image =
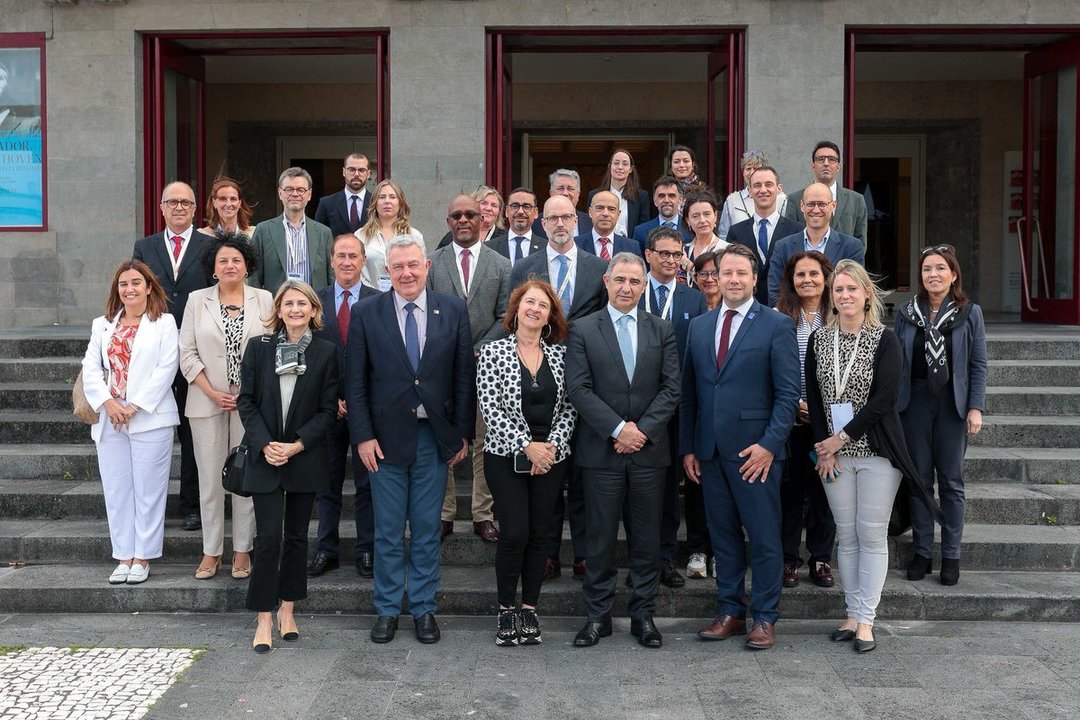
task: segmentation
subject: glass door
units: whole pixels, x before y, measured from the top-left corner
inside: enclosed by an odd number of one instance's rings
[[[736,67],[735,50],[736,43],[734,37],[728,37],[727,49],[708,53],[708,71],[706,85],[707,118],[706,122],[709,147],[707,162],[707,183],[716,189],[721,200],[730,192],[742,187],[741,174],[733,170],[737,165],[731,155],[735,148],[741,147],[741,138],[736,137],[736,133],[741,124],[734,121],[738,112],[738,89],[731,69]]]

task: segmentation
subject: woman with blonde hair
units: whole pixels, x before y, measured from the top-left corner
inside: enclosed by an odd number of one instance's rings
[[[390,290],[390,278],[386,267],[387,249],[394,238],[400,235],[412,236],[423,242],[423,235],[410,225],[410,206],[400,185],[391,179],[385,179],[376,186],[372,193],[374,200],[370,209],[368,221],[354,233],[364,244],[366,253],[366,260],[361,279],[363,284],[383,292]]]

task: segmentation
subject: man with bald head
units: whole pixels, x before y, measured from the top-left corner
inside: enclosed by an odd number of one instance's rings
[[[168,308],[178,327],[183,317],[188,297],[192,291],[209,287],[212,279],[204,272],[201,257],[204,249],[214,240],[194,229],[193,224],[196,208],[195,194],[190,186],[182,182],[171,182],[163,189],[160,206],[166,230],[138,240],[135,244],[132,258],[146,263],[162,286],[168,302]],[[183,529],[191,531],[200,529],[198,474],[194,457],[190,426],[182,409],[186,407],[188,383],[178,371],[173,384],[173,391],[177,405],[181,410],[178,432],[181,449],[180,478],[180,509]]]
[[[811,169],[817,182],[829,188],[831,197],[836,203],[831,220],[831,227],[835,230],[856,237],[860,242],[865,253],[867,245],[867,228],[868,216],[865,198],[860,194],[838,185],[838,177],[842,160],[838,146],[830,141],[824,140],[817,143],[811,154]],[[806,189],[789,195],[783,212],[785,216],[796,221],[806,223],[805,216],[800,207]]]
[[[478,355],[481,345],[504,335],[502,324],[510,291],[509,282],[512,262],[481,241],[479,203],[474,197],[462,194],[454,198],[449,207],[447,222],[452,242],[432,253],[430,271],[427,277],[427,289],[464,299],[467,307],[474,351]],[[472,509],[473,531],[486,542],[496,542],[500,537],[493,521],[493,501],[483,471],[483,439],[485,428],[481,413],[477,411],[474,443],[472,450]],[[441,538],[453,532],[456,511],[456,495],[454,473],[452,467],[448,473],[447,488],[442,509]]]
[[[800,209],[807,226],[803,230],[774,242],[775,248],[768,264],[768,294],[770,306],[775,306],[783,279],[783,270],[789,258],[799,251],[817,251],[823,253],[834,266],[842,259],[851,259],[864,265],[864,246],[857,238],[834,229],[830,226],[836,207],[830,188],[822,183],[811,183],[801,194]]]
[[[591,231],[578,235],[575,240],[580,249],[597,256],[608,263],[617,253],[627,252],[641,256],[641,246],[623,235],[615,233],[620,214],[620,199],[611,191],[595,192],[590,202],[589,215],[592,225]]]

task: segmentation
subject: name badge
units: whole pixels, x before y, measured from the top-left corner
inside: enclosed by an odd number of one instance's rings
[[[854,415],[852,403],[834,403],[830,405],[830,411],[832,422],[833,432],[837,433],[853,420]]]
[[[378,283],[380,291],[387,292],[391,290],[392,286],[391,280],[388,275],[380,275],[378,279]]]
[[[288,279],[292,280],[301,281],[304,279],[302,275],[298,273],[288,273]]]

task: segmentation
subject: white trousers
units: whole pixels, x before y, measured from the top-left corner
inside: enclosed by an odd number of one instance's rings
[[[109,526],[113,558],[124,562],[133,558],[154,559],[162,556],[164,523],[174,432],[171,426],[130,434],[127,428],[118,431],[106,420],[97,448],[99,471],[101,476]]]
[[[200,507],[203,541],[203,554],[210,556],[222,556],[224,549],[225,515],[225,492],[221,483],[221,471],[230,449],[242,442],[244,431],[238,412],[232,411],[207,418],[189,418],[193,442],[194,453],[199,475]],[[248,552],[252,551],[255,532],[255,519],[252,499],[229,493],[232,513],[232,548],[234,552]]]
[[[856,458],[840,456],[838,460],[840,476],[824,486],[836,527],[838,568],[845,595],[848,617],[854,617],[858,623],[873,624],[888,569],[888,527],[894,499],[901,481],[901,473],[884,457]]]

